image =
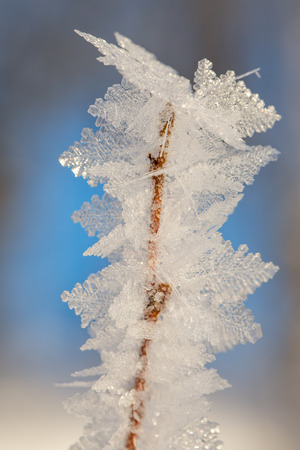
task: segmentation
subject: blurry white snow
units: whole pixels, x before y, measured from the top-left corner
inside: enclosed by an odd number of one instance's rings
[[[84,421],[66,413],[62,406],[62,400],[68,396],[70,392],[47,385],[26,380],[11,379],[1,380],[0,387],[0,399],[1,403],[0,416],[1,429],[0,438],[0,448],[7,450],[67,450],[71,444],[75,442],[81,434]],[[276,409],[268,412],[255,409],[250,404],[246,405],[243,397],[240,404],[235,398],[230,405],[230,409],[227,401],[222,404],[215,404],[213,415],[214,419],[221,423],[221,430],[220,437],[223,441],[225,450],[279,450],[295,448],[282,423],[276,415]]]
[[[63,408],[62,402],[70,393],[70,391],[61,390],[53,386],[26,380],[23,381],[15,379],[2,379],[0,385],[0,421],[1,425],[0,440],[0,449],[7,450],[67,450],[78,438],[82,431],[84,421],[68,414]]]
[[[227,400],[223,403],[216,404],[216,397],[214,400],[213,417],[220,424],[220,438],[224,445],[224,450],[290,450],[295,448],[295,440],[289,435],[285,426],[280,419],[278,412],[278,404],[268,410],[260,410],[251,404],[251,399],[245,405],[245,396],[240,402],[236,399],[229,404]]]

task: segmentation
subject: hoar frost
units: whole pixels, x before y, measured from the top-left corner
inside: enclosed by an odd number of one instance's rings
[[[241,199],[244,186],[252,183],[260,168],[277,158],[278,152],[271,147],[247,146],[243,138],[268,129],[280,118],[272,106],[268,107],[229,71],[219,77],[213,72],[211,63],[205,59],[199,62],[193,85],[171,68],[157,61],[154,56],[117,33],[117,46],[87,34],[77,32],[98,49],[102,55],[99,60],[107,65],[114,65],[123,77],[121,83],[109,88],[103,100],[98,98],[89,111],[96,119],[97,131],[83,129],[82,140],[60,156],[61,164],[72,168],[74,174],[86,178],[92,187],[102,182],[105,193],[102,199],[95,195],[72,218],[85,227],[89,235],[98,235],[99,241],[84,253],[109,258],[111,264],[62,296],[82,319],[82,326],[90,326],[91,337],[81,348],[99,351],[101,360],[98,366],[72,374],[77,377],[92,377],[92,381],[74,382],[87,388],[86,393],[76,395],[66,402],[70,411],[89,418],[84,434],[71,450],[125,449],[134,450],[196,449],[217,450],[223,447],[218,438],[218,425],[208,420],[209,406],[207,395],[229,386],[214,369],[205,367],[215,359],[214,353],[227,350],[239,343],[254,342],[262,336],[261,329],[243,302],[260,284],[272,278],[278,268],[271,263],[264,263],[259,254],[250,254],[245,244],[234,250],[230,242],[224,240],[218,231]]]

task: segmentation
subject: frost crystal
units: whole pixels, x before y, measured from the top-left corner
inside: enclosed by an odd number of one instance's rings
[[[79,377],[93,377],[91,381],[76,383],[90,388],[83,395],[76,395],[67,402],[68,410],[90,418],[84,434],[71,450],[128,449],[150,450],[181,449],[221,449],[222,445],[218,438],[218,426],[206,419],[209,409],[206,395],[229,386],[214,370],[205,366],[215,359],[214,353],[228,349],[239,343],[254,342],[262,336],[261,329],[243,302],[260,284],[272,278],[278,268],[271,263],[264,263],[259,254],[250,254],[245,244],[234,250],[230,242],[224,240],[218,231],[239,202],[245,184],[251,184],[258,171],[269,162],[276,160],[278,152],[270,147],[249,147],[242,138],[270,128],[279,117],[273,107],[266,107],[256,94],[252,94],[242,81],[237,81],[234,72],[230,71],[218,78],[212,69],[212,64],[205,59],[199,62],[193,86],[171,68],[157,61],[154,56],[117,33],[117,46],[83,33],[78,33],[98,48],[102,55],[99,60],[108,65],[114,65],[123,76],[122,83],[109,88],[103,100],[98,98],[88,111],[96,118],[97,132],[84,128],[81,141],[60,156],[60,162],[88,180],[92,186],[103,183],[104,197],[93,196],[91,203],[84,203],[81,210],[74,213],[73,220],[85,227],[89,235],[98,235],[99,241],[85,253],[109,258],[112,264],[62,296],[82,319],[82,326],[90,326],[91,337],[82,348],[99,351],[101,365],[73,374]]]

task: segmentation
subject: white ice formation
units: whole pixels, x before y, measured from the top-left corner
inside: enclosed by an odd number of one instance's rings
[[[244,186],[252,183],[260,168],[277,158],[278,152],[271,147],[247,146],[243,138],[271,127],[280,118],[273,107],[265,107],[264,102],[247,89],[243,81],[236,81],[234,72],[230,71],[219,77],[213,72],[211,63],[205,59],[199,62],[193,85],[171,68],[157,61],[154,56],[121,35],[116,34],[117,46],[87,34],[77,32],[98,49],[102,55],[99,60],[107,65],[114,65],[123,77],[122,82],[109,88],[104,99],[98,99],[88,111],[95,117],[98,130],[84,129],[80,141],[60,156],[61,165],[71,167],[75,175],[85,177],[92,187],[102,182],[105,195],[101,200],[96,194],[72,218],[85,227],[89,235],[99,235],[99,241],[87,250],[85,254],[109,257],[111,264],[61,296],[82,318],[82,326],[90,326],[91,337],[83,346],[83,350],[97,350],[100,355],[99,366],[74,373],[78,377],[88,377],[85,393],[76,395],[67,401],[68,410],[89,418],[84,434],[71,450],[108,450],[131,449],[146,450],[187,449],[218,450],[223,446],[218,438],[218,426],[207,419],[209,408],[207,395],[228,386],[228,382],[220,378],[215,369],[206,366],[215,359],[214,354],[231,348],[239,343],[254,342],[262,336],[261,329],[244,303],[248,295],[274,275],[278,268],[271,263],[264,263],[259,254],[250,254],[245,244],[234,250],[230,242],[223,239],[219,230],[241,199]]]

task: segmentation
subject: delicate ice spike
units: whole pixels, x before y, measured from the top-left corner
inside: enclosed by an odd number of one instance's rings
[[[254,69],[243,74],[235,77],[235,80],[238,80],[249,76],[253,74],[254,74],[259,78],[261,78],[261,76],[259,72],[261,69],[262,68],[257,68],[255,69]]]
[[[108,50],[111,46],[111,44],[108,44],[105,40],[101,38],[97,38],[92,35],[75,29],[74,32],[78,34],[78,35],[82,37],[88,42],[95,46],[98,50],[102,52],[104,55],[107,54]]]

